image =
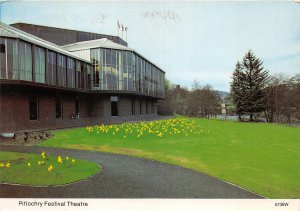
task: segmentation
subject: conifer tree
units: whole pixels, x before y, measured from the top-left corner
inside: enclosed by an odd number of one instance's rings
[[[250,114],[250,121],[254,120],[253,119],[253,115],[260,112],[265,111],[267,106],[266,101],[266,95],[264,90],[266,85],[266,81],[268,77],[268,71],[263,68],[263,63],[260,59],[255,57],[255,56],[251,50],[249,50],[244,57],[241,63],[237,62],[233,75],[231,85],[231,93],[233,97],[234,103],[236,107],[236,111],[239,116],[245,114]]]
[[[242,67],[239,61],[238,61],[235,67],[235,71],[234,69],[231,85],[231,92],[230,90],[232,97],[234,105],[235,103],[236,109],[236,113],[239,117],[239,120],[241,120],[241,115],[245,114],[245,111],[243,105],[243,95],[245,90],[244,83],[245,79],[245,75],[242,71]]]

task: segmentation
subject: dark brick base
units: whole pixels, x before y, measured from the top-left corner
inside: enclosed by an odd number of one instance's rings
[[[83,126],[103,123],[108,124],[129,121],[147,120],[157,116],[157,101],[151,98],[131,95],[118,94],[118,111],[119,117],[111,116],[111,104],[110,100],[111,95],[107,94],[93,94],[70,92],[58,90],[44,89],[38,89],[29,87],[3,86],[1,88],[0,113],[0,133],[7,132],[12,132],[26,130],[54,129]],[[38,101],[38,120],[29,120],[29,97],[37,97]],[[63,106],[62,118],[56,118],[55,100],[58,96],[62,98],[62,108]],[[80,114],[78,118],[76,118],[75,111],[75,99],[80,99]],[[133,102],[135,105],[131,106]]]

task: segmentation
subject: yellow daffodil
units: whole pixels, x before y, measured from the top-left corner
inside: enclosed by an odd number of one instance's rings
[[[162,137],[163,135],[164,134],[160,133],[156,135],[159,137]]]
[[[53,169],[54,168],[52,164],[48,167],[48,172],[51,172]]]
[[[10,167],[10,163],[8,161],[6,164],[7,169],[8,168]]]
[[[72,159],[72,163],[75,163],[76,160],[74,159]]]
[[[31,167],[31,163],[29,162],[27,163],[28,167]]]
[[[5,165],[2,163],[0,163],[0,166],[2,169]]]
[[[59,157],[57,159],[58,163],[62,163],[63,161],[61,156],[57,156]]]
[[[194,134],[201,134],[200,130],[202,130],[196,122],[192,120],[184,118],[173,118],[175,119],[164,120],[160,120],[151,122],[129,123],[123,123],[120,125],[103,125],[103,124],[92,127],[87,127],[88,132],[93,132],[93,128],[97,134],[106,133],[113,135],[117,135],[117,132],[124,131],[123,138],[127,138],[127,134],[135,134],[139,138],[152,134],[159,137],[163,137],[165,132],[166,135],[175,136],[184,135],[186,136]]]

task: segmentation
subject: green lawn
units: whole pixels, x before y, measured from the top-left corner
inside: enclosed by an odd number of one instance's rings
[[[191,119],[175,118],[175,120],[164,120],[150,123],[134,124],[125,124],[116,126],[81,128],[56,131],[54,137],[43,143],[39,146],[57,147],[108,152],[148,158],[193,169],[235,184],[269,198],[300,198],[300,128],[272,124],[256,123],[242,123],[230,121],[198,119]]]
[[[10,152],[0,152],[0,183],[7,183],[28,185],[39,186],[45,186],[58,185],[65,184],[81,180],[82,179],[87,178],[99,172],[101,167],[97,164],[89,161],[83,160],[78,160],[74,158],[68,157],[59,157],[49,156],[45,154],[43,159],[42,155]]]

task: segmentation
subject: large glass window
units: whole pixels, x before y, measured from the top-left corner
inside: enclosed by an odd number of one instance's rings
[[[35,82],[44,83],[45,83],[45,50],[42,48],[36,46],[35,49],[35,60],[34,58],[35,64]]]
[[[7,79],[7,62],[6,64],[7,58],[6,41],[7,40],[0,37],[0,69],[1,67],[0,75],[0,79]]]
[[[105,49],[105,67],[104,71],[105,71],[106,88],[107,90],[111,90],[112,89],[111,72],[111,50],[109,49]]]
[[[118,87],[119,90],[123,90],[123,71],[122,56],[122,51],[117,51],[117,63],[118,77],[119,81],[117,82],[119,82]]]
[[[58,69],[57,73],[58,85],[61,86],[66,86],[66,77],[67,65],[67,61],[66,56],[62,55],[58,55]]]
[[[127,56],[128,70],[128,90],[132,91],[133,89],[133,82],[132,67],[132,56],[131,52],[127,52]]]
[[[100,54],[99,56],[100,50],[98,49],[92,49],[91,52],[92,71],[93,73],[92,79],[93,83],[93,87],[95,87],[99,88],[100,84],[100,70],[101,66],[100,61]]]
[[[140,58],[137,54],[136,56],[136,89],[139,93],[140,91],[140,77],[141,63]]]
[[[117,51],[115,50],[111,50],[111,88],[112,90],[116,90],[117,89],[118,81],[118,77],[117,79],[118,74],[117,67],[116,62],[117,64]]]
[[[18,68],[19,72],[19,77],[16,77],[16,79],[30,81],[32,81],[32,51],[31,44],[26,43],[21,41],[19,41],[19,44],[17,49],[16,52],[19,56]]]
[[[127,53],[128,52],[124,51],[122,53],[122,61],[123,77],[123,90],[128,90],[128,66]]]
[[[92,85],[92,81],[91,80],[92,76],[91,71],[91,65],[86,63],[86,83],[85,88],[87,89],[91,89]]]
[[[85,78],[85,74],[84,74],[86,70],[85,64],[81,61],[77,61],[76,68],[76,88],[83,89],[84,89],[85,84],[84,82]]]
[[[133,86],[132,84],[133,88],[133,91],[136,91],[136,63],[135,59],[136,59],[135,55],[132,51],[131,53],[132,57],[132,78]]]
[[[68,64],[67,73],[67,86],[71,88],[75,88],[75,59],[69,58],[67,60]]]
[[[100,68],[100,87],[102,90],[106,90],[107,88],[106,72],[105,59],[105,49],[100,49],[100,65],[101,63]]]
[[[11,46],[9,41],[8,39],[8,69],[12,68],[12,79],[16,79],[16,81],[19,77],[18,71],[19,67],[18,62],[19,64],[18,49],[18,41],[14,40],[11,40]],[[9,59],[10,52],[9,51],[9,47],[12,47],[11,55],[11,59]],[[10,62],[11,60],[11,64]]]
[[[17,78],[13,78],[13,73],[16,73],[18,68],[18,56],[16,52],[13,50],[16,50],[17,49],[16,44],[17,46],[17,42],[15,40],[11,39],[5,39],[6,41],[6,59],[7,75],[8,79],[15,79]]]
[[[141,92],[144,93],[145,89],[144,87],[145,83],[145,78],[144,80],[145,74],[145,60],[143,59],[141,59],[141,65],[140,80],[141,88]]]
[[[55,52],[49,51],[48,50],[47,66],[46,83],[50,85],[56,85],[57,66],[57,54]]]

